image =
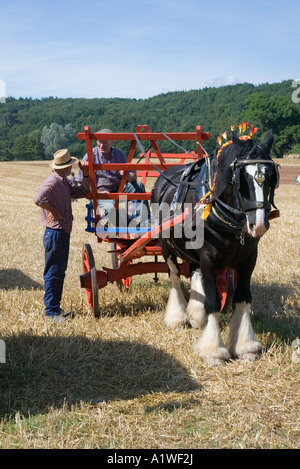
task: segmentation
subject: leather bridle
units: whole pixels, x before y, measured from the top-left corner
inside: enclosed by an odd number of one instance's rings
[[[251,210],[262,209],[271,210],[272,206],[276,208],[274,201],[274,193],[275,189],[279,187],[279,176],[278,165],[274,161],[270,159],[266,160],[262,159],[257,160],[253,159],[246,159],[248,158],[241,160],[235,159],[231,165],[230,164],[233,174],[232,178],[232,182],[234,189],[235,195],[239,203],[239,207],[241,212],[245,213]],[[240,173],[241,169],[248,165],[256,166],[256,171],[254,176],[254,180],[261,186],[265,181],[265,176],[262,171],[261,166],[265,166],[272,165],[275,169],[276,179],[275,183],[270,185],[270,193],[269,200],[263,200],[247,202],[243,202],[240,190]]]
[[[274,203],[274,192],[279,184],[279,176],[278,165],[268,156],[260,145],[256,144],[244,159],[235,158],[230,165],[232,172],[231,181],[227,179],[217,164],[216,166],[219,176],[229,184],[233,185],[234,196],[237,202],[237,207],[235,208],[227,204],[214,194],[212,189],[209,190],[212,196],[211,200],[213,203],[211,216],[207,218],[208,223],[217,218],[226,231],[232,231],[238,233],[242,231],[246,219],[247,213],[252,210],[263,209],[270,211],[272,207],[277,208]],[[248,165],[256,165],[256,171],[253,178],[261,187],[265,180],[265,176],[262,170],[262,166],[272,165],[275,169],[276,181],[270,185],[270,189],[269,200],[259,200],[244,202],[242,195],[240,191],[241,185],[241,169]],[[258,148],[266,159],[255,159],[251,158],[253,151]],[[209,177],[210,181],[214,177]]]

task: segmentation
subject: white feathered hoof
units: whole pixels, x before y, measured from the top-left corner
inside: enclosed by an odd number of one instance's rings
[[[168,328],[176,329],[180,328],[189,323],[188,317],[186,313],[187,302],[182,291],[180,283],[179,270],[169,258],[168,261],[168,265],[170,269],[170,291],[168,301],[166,308],[165,316],[164,321]]]
[[[199,329],[203,329],[207,323],[207,316],[206,314],[203,306],[194,300],[190,300],[188,304],[186,312],[190,323],[193,328]]]
[[[207,317],[204,306],[205,296],[204,288],[203,283],[203,278],[200,269],[197,269],[193,274],[191,278],[191,285],[190,298],[187,307],[186,312],[188,316],[190,323],[193,328],[202,329],[206,326],[207,322]]]
[[[189,325],[189,321],[187,316],[184,311],[176,310],[177,311],[172,310],[171,312],[166,311],[165,318],[164,316],[164,321],[167,327],[173,329],[179,329],[185,326],[185,325]]]
[[[211,366],[217,366],[223,364],[231,358],[231,357],[222,340],[219,328],[218,317],[217,313],[213,314],[209,314],[208,317],[207,323],[202,332],[197,342],[194,347],[195,352],[201,357],[206,365]]]
[[[208,352],[204,352],[199,350],[195,346],[195,350],[197,353],[202,359],[206,367],[207,366],[211,366],[215,367],[223,365],[230,359],[230,355],[226,348],[218,348],[213,355]],[[212,356],[215,355],[217,356]]]
[[[238,347],[236,347],[233,349],[229,349],[232,357],[235,358],[242,359],[246,361],[251,362],[259,360],[261,356],[263,348],[260,342],[256,340],[246,342],[242,344]]]
[[[247,353],[243,354],[241,358],[246,361],[248,362],[252,362],[256,361],[260,359],[261,355],[262,352],[258,353],[255,353],[257,354],[251,353]]]
[[[242,302],[236,304],[233,316],[230,323],[229,340],[229,350],[233,358],[241,358],[247,361],[254,361],[259,359],[262,353],[263,346],[256,338],[250,320],[250,303]]]

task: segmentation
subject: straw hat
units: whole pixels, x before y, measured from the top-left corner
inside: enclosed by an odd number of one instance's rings
[[[68,149],[61,149],[57,151],[56,151],[54,155],[54,158],[49,164],[52,169],[63,169],[68,167],[78,162],[77,158],[71,156]]]

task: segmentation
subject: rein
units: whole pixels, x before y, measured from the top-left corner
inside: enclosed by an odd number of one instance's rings
[[[199,159],[201,159],[198,155],[194,154],[193,154],[185,149],[176,142],[169,137],[169,136],[162,132],[161,133],[162,135],[173,144],[181,150],[190,155],[194,158],[195,157]],[[202,149],[205,153],[207,156],[207,153],[200,143],[198,142],[196,142]]]
[[[135,132],[134,135],[134,136],[138,145],[140,148],[144,156],[147,160],[147,161],[151,163],[154,168],[159,172],[159,174],[163,176],[166,181],[172,185],[177,188],[177,186],[171,179],[164,175],[163,171],[160,170],[151,160],[146,154],[145,150]]]
[[[141,142],[136,133],[134,133],[134,136],[137,143],[139,147],[147,161],[151,163],[154,168],[159,172],[159,174],[163,176],[165,180],[175,187],[178,188],[178,184],[177,186],[171,179],[166,176],[165,176],[164,172],[159,169],[151,160],[147,155]],[[161,132],[162,135],[173,144],[181,150],[190,155],[194,158],[196,157],[199,161],[201,159],[199,156],[190,152],[178,144],[167,135],[165,133]],[[206,151],[201,144],[197,141],[196,143],[201,147],[207,157],[209,156],[208,155]]]

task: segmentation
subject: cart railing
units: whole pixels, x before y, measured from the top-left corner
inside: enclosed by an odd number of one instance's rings
[[[161,172],[172,166],[185,163],[187,159],[194,160],[203,157],[203,141],[211,139],[209,132],[202,132],[201,125],[197,126],[195,132],[150,132],[148,125],[138,125],[135,132],[92,133],[89,126],[84,127],[84,132],[77,134],[77,138],[82,141],[85,141],[88,158],[91,187],[91,192],[85,196],[92,201],[94,213],[94,217],[90,217],[90,228],[97,225],[100,219],[100,215],[97,209],[97,200],[101,199],[105,199],[115,200],[117,209],[121,196],[129,200],[150,200],[151,192],[139,193],[127,193],[123,192],[128,172],[133,170],[137,171],[137,176],[141,178],[146,187],[147,178],[157,178]],[[95,164],[94,161],[92,147],[93,142],[98,140],[127,141],[131,142],[128,158],[126,163],[117,163]],[[114,193],[97,193],[96,171],[101,169],[106,170],[114,170],[122,172],[122,177],[118,191]],[[160,152],[158,142],[169,140],[173,142],[180,141],[184,142],[191,141],[195,144],[196,151],[180,153],[173,153],[169,154]],[[141,149],[144,142],[148,142],[148,146],[153,150],[144,151],[139,154],[139,159],[136,163],[134,157],[137,149]]]

